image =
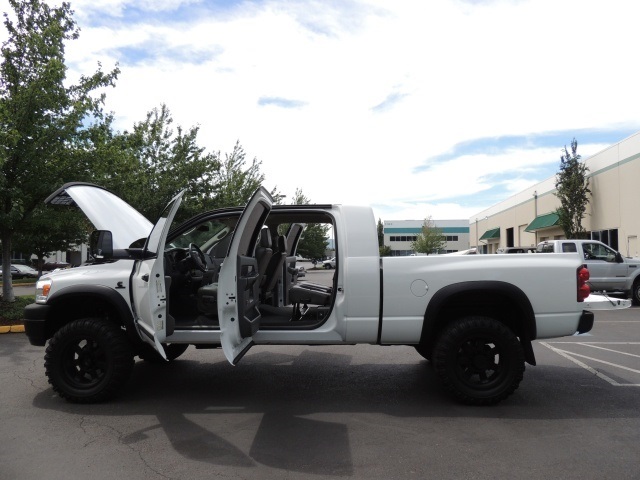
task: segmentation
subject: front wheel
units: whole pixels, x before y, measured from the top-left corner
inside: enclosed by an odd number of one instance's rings
[[[59,329],[50,340],[45,353],[45,372],[54,391],[67,400],[76,403],[94,403],[104,401],[117,395],[129,378],[134,364],[131,346],[125,332],[116,324],[98,318],[87,318],[73,321]]]
[[[512,331],[501,323],[491,318],[476,316],[470,316],[462,319],[446,327],[441,334],[433,351],[434,368],[447,390],[454,394],[462,402],[472,405],[490,405],[499,403],[513,393],[519,386],[525,370],[523,350],[518,339]]]

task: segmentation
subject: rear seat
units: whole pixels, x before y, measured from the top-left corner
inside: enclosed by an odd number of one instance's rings
[[[332,295],[332,287],[328,287],[323,285],[305,282],[294,285],[289,291],[289,299],[292,304],[311,304],[324,306],[330,304]]]

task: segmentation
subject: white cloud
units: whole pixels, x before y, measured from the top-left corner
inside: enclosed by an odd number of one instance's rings
[[[290,196],[298,186],[314,201],[384,205],[387,218],[467,217],[496,201],[482,194],[501,185],[507,195],[541,179],[539,166],[557,163],[562,145],[514,150],[498,154],[474,151],[419,172],[415,168],[462,142],[479,138],[637,125],[640,97],[636,94],[634,1],[609,2],[532,0],[472,2],[437,0],[427,2],[374,0],[358,2],[273,1],[236,3],[225,12],[207,10],[207,2],[128,2],[124,0],[74,1],[82,36],[68,48],[68,57],[76,72],[92,72],[100,60],[107,69],[119,61],[122,72],[115,89],[108,91],[108,109],[115,111],[119,129],[128,128],[161,102],[167,103],[179,125],[201,125],[201,142],[211,150],[229,152],[238,138],[248,154],[262,160],[268,183]],[[294,102],[295,108],[259,103],[262,97]],[[127,18],[128,4],[150,14]],[[198,16],[176,15],[186,9],[197,9]],[[582,141],[580,154],[589,156]],[[100,12],[109,19],[101,22]]]

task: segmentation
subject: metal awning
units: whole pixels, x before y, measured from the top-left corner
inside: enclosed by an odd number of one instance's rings
[[[546,228],[549,228],[557,225],[559,221],[559,215],[555,213],[551,213],[547,214],[538,216],[529,224],[525,230],[527,232],[532,232]]]
[[[500,227],[488,230],[481,236],[479,240],[483,240],[498,239],[500,238]]]

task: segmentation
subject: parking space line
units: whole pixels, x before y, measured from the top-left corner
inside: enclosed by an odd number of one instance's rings
[[[584,355],[573,352],[563,351],[565,350],[559,350],[569,355],[583,358],[589,360],[605,364],[614,367],[633,372],[634,373],[640,373],[640,370],[634,369],[602,360]]]
[[[640,323],[640,320],[598,320],[597,323]]]
[[[539,342],[543,345],[556,353],[585,369],[594,375],[604,380],[613,386],[628,387],[640,387],[640,384],[622,384],[573,357],[572,354],[590,359],[590,357],[575,354],[571,352],[567,352],[552,346],[546,342]],[[629,368],[613,364],[609,365],[627,369]],[[638,344],[638,342],[617,342],[623,344],[625,343]],[[556,343],[577,343],[575,342],[553,342]],[[629,369],[630,370],[640,373],[640,371]],[[592,360],[608,363],[596,359]],[[606,342],[597,342],[601,344]],[[611,343],[617,343],[616,341]]]
[[[633,357],[638,358],[640,358],[640,355],[630,353],[606,348],[596,345],[590,343],[582,342],[575,342],[579,345],[601,350],[612,352],[619,354]]]

